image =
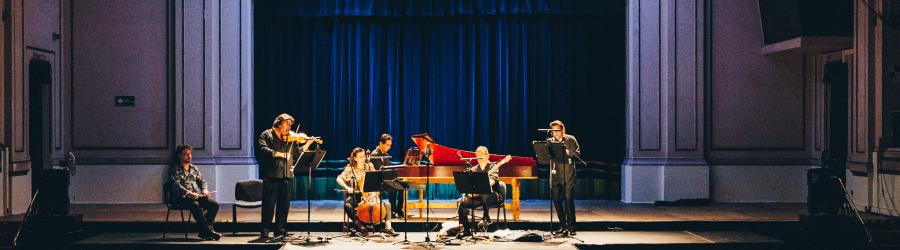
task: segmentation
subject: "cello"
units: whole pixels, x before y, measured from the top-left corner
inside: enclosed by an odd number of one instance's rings
[[[361,200],[357,207],[357,218],[362,222],[369,224],[376,224],[384,217],[386,209],[379,197],[379,191],[374,192],[363,192]],[[357,186],[360,193],[362,191],[365,175],[358,180]],[[366,150],[366,163],[365,165],[367,169],[373,166],[370,162],[369,155],[370,151]]]

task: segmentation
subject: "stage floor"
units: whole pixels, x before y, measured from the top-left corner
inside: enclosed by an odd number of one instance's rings
[[[806,203],[714,203],[710,206],[655,206],[651,204],[635,204],[616,201],[576,200],[576,217],[579,222],[692,222],[725,221],[760,222],[783,221],[798,221],[798,215],[806,211]],[[82,214],[85,222],[162,222],[166,220],[166,206],[162,204],[73,204],[70,211],[74,214]],[[311,222],[343,222],[343,205],[341,201],[311,201]],[[550,222],[550,202],[546,200],[523,200],[520,219],[516,222]],[[307,201],[292,201],[288,221],[293,222],[305,222],[307,218]],[[259,222],[261,216],[260,209],[239,209],[237,211],[237,222]],[[232,204],[223,202],[220,206],[216,222],[232,222]],[[451,218],[456,215],[456,209],[440,209],[432,208],[432,221],[436,218]],[[419,209],[411,209],[409,221],[424,221],[419,215]],[[22,215],[0,217],[0,221],[21,221]],[[177,211],[172,211],[170,219],[181,220]],[[512,211],[507,210],[507,218],[512,221]],[[496,216],[496,211],[492,211],[491,216]],[[432,202],[451,202],[446,200]],[[403,221],[398,218],[394,221]]]
[[[668,231],[666,232],[587,232],[579,233],[576,239],[568,238],[548,239],[540,242],[484,241],[471,242],[453,239],[449,243],[437,242],[435,234],[431,234],[433,246],[422,244],[425,238],[425,233],[417,232],[408,234],[409,244],[392,244],[405,239],[403,235],[385,238],[373,237],[363,240],[358,238],[340,237],[338,232],[315,232],[311,234],[331,238],[326,242],[315,240],[309,244],[300,240],[267,243],[266,240],[255,236],[241,235],[236,236],[226,235],[219,241],[201,241],[195,238],[183,239],[176,234],[164,239],[160,233],[106,233],[72,243],[70,249],[113,249],[119,247],[169,249],[175,248],[196,249],[246,249],[250,248],[263,249],[306,249],[312,247],[324,249],[347,249],[363,247],[368,250],[375,249],[544,249],[633,249],[637,247],[641,249],[672,249],[679,246],[694,249],[776,249],[783,246],[784,242],[749,232],[721,231],[693,232],[689,231]]]

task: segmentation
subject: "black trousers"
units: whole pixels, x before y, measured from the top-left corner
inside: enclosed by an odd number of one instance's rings
[[[266,233],[269,229],[273,229],[277,232],[284,232],[288,214],[293,180],[292,178],[277,178],[263,177],[263,190],[262,211],[261,222],[262,226],[261,231]],[[275,228],[271,228],[273,216],[274,213],[275,219]]]
[[[574,224],[576,220],[573,196],[574,187],[576,183],[576,172],[573,164],[560,164],[556,166],[556,174],[552,174],[552,180],[551,193],[560,223],[563,228],[573,230],[575,229]]]
[[[219,208],[219,203],[211,198],[201,197],[196,200],[185,198],[174,199],[173,204],[184,206],[190,208],[190,211],[196,222],[203,228],[207,228],[212,229],[213,224]],[[206,215],[203,214],[202,209],[207,210]]]
[[[348,217],[352,221],[356,221],[358,220],[356,208],[357,208],[361,200],[362,194],[360,193],[355,193],[347,195],[344,201],[344,210]],[[381,201],[381,203],[385,208],[385,212],[383,218],[372,218],[380,220],[383,219],[386,221],[391,221],[392,217],[391,213],[388,211],[391,211],[391,206],[388,202]]]
[[[469,214],[470,210],[480,206],[492,206],[500,203],[496,195],[482,195],[478,197],[473,197],[465,196],[459,199],[457,204],[458,208],[459,224],[464,226],[465,230],[469,230],[475,226],[469,226],[474,224],[474,218],[471,220],[469,220]],[[489,213],[489,209],[485,208],[483,211],[483,217],[486,221],[490,221]]]
[[[404,210],[405,201],[402,200],[403,196],[402,197],[403,191],[404,190],[399,190],[397,191],[389,191],[387,192],[388,200],[390,203],[393,209],[391,211],[396,213],[400,213],[402,214]],[[404,204],[399,204],[402,203]]]

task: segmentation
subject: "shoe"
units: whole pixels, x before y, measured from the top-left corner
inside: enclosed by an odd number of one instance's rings
[[[574,236],[576,235],[576,231],[574,229],[570,229],[572,230],[569,230],[569,235]]]
[[[392,229],[386,228],[382,230],[382,234],[383,233],[392,237],[400,236],[399,235],[399,233],[397,233]]]
[[[208,232],[200,232],[197,237],[204,241],[206,241],[213,240],[211,236],[210,236]]]
[[[467,230],[462,230],[457,234],[456,239],[462,239],[466,237],[470,237],[472,236],[472,232]]]
[[[208,234],[213,240],[218,241],[219,241],[222,235],[211,229],[208,233]]]
[[[203,231],[205,232],[201,232],[198,234],[198,238],[203,239],[201,240],[208,241],[213,240],[217,241],[221,238],[221,234],[218,233],[214,231]]]
[[[287,233],[287,231],[275,231],[274,234],[275,237],[284,236],[284,237],[288,236]]]
[[[482,221],[478,223],[478,227],[484,228],[488,227],[493,224],[493,222],[484,220],[482,220]]]
[[[392,214],[392,218],[400,218],[402,219],[404,217],[402,213],[395,212],[393,213]]]

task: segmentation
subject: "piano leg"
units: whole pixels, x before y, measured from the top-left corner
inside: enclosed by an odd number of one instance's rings
[[[514,221],[519,219],[520,209],[521,208],[519,199],[520,197],[520,180],[516,178],[512,180],[512,194],[513,202],[512,207],[513,213],[513,217]]]
[[[419,202],[421,205],[424,201],[424,195],[425,191],[424,190],[420,190],[419,195]],[[420,205],[419,210],[419,218],[423,218],[423,209]]]

